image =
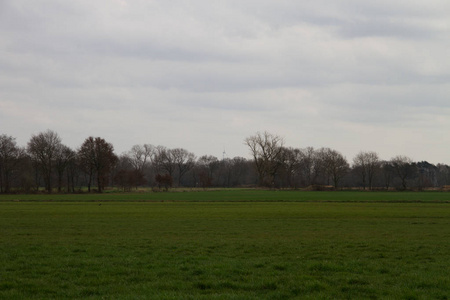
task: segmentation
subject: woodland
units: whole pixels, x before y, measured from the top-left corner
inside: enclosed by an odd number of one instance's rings
[[[175,187],[209,188],[214,187],[230,188],[235,187],[260,187],[278,189],[334,190],[349,189],[374,190],[422,190],[426,189],[445,190],[450,186],[450,166],[443,164],[434,165],[425,161],[416,162],[404,155],[398,155],[383,161],[375,151],[361,151],[349,161],[346,157],[336,150],[326,147],[317,149],[310,147],[301,148],[287,147],[283,138],[278,135],[267,132],[258,132],[244,139],[244,144],[248,147],[251,157],[220,158],[210,155],[197,156],[184,148],[170,148],[148,144],[132,146],[129,151],[119,154],[115,153],[113,145],[100,137],[87,137],[77,149],[73,149],[63,144],[57,132],[49,130],[31,136],[26,146],[17,145],[15,138],[6,134],[0,134],[0,193],[31,193],[35,192],[58,193],[101,192],[112,188],[127,191],[150,187],[153,191],[165,191]]]

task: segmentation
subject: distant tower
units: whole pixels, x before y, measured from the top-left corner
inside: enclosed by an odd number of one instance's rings
[[[224,160],[226,153],[224,148],[222,160],[224,161]]]

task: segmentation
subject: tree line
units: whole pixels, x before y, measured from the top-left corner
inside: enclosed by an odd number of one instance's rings
[[[300,148],[286,147],[283,137],[267,132],[259,132],[244,139],[251,155],[250,159],[239,157],[221,159],[210,155],[197,156],[183,148],[170,148],[148,144],[134,146],[127,152],[117,155],[112,144],[99,137],[89,137],[75,150],[63,144],[60,137],[55,131],[48,130],[31,136],[25,148],[17,145],[15,138],[5,134],[0,134],[0,193],[22,192],[26,193],[44,190],[49,193],[56,192],[102,192],[105,188],[114,187],[128,191],[142,187],[151,187],[157,190],[166,190],[172,187],[241,187],[262,186],[272,188],[305,188],[317,190],[347,188],[398,190],[432,188],[437,188],[450,185],[450,166],[443,164],[434,165],[425,161],[414,162],[407,156],[399,155],[387,160],[381,160],[375,151],[360,151],[350,163],[339,151],[329,148],[314,149],[313,147]]]

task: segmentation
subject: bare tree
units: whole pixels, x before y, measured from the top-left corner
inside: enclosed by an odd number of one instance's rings
[[[61,140],[59,136],[56,132],[49,130],[45,131],[47,132],[42,132],[36,135],[33,135],[28,143],[27,150],[36,166],[43,176],[44,181],[46,190],[49,194],[52,192],[52,177],[53,173],[54,161],[61,146]]]
[[[115,179],[122,182],[121,185],[125,182],[129,185],[123,188],[126,189],[131,189],[131,185],[136,188],[140,185],[145,184],[150,177],[146,176],[146,172],[151,164],[151,162],[154,158],[155,150],[155,146],[148,144],[143,145],[134,145],[131,150],[121,156],[119,161],[119,165]],[[125,168],[124,163],[126,161],[127,166]]]
[[[209,155],[202,155],[197,161],[196,168],[196,172],[194,172],[194,176],[196,176],[196,180],[198,180],[201,186],[205,188],[213,185],[215,175],[218,170],[220,166],[220,162],[217,157]]]
[[[413,163],[412,159],[406,156],[399,155],[391,159],[391,163],[396,174],[400,178],[402,187],[405,190],[407,187],[407,180],[414,174],[416,170],[416,166]]]
[[[437,166],[434,165],[426,161],[422,161],[414,164],[416,167],[417,175],[417,187],[421,190],[424,188],[431,187],[435,187],[438,185],[437,182],[437,178],[438,170]]]
[[[334,187],[338,189],[338,184],[341,179],[347,174],[349,169],[349,165],[347,161],[343,155],[337,151],[329,148],[323,148],[319,150],[324,170],[327,176],[332,179]]]
[[[69,192],[75,192],[75,188],[76,186],[80,189],[82,188],[78,185],[79,183],[80,175],[82,171],[81,165],[79,159],[77,152],[72,150],[74,152],[74,156],[73,158],[68,160],[68,163],[66,167],[67,187]]]
[[[374,176],[380,165],[380,161],[377,152],[364,152],[362,151],[357,154],[353,160],[354,168],[359,174],[361,177],[363,188],[365,190],[368,183],[369,189],[372,189],[373,180]]]
[[[77,152],[77,159],[79,166],[82,171],[87,177],[87,182],[88,192],[91,192],[92,183],[94,179],[95,173],[95,168],[93,158],[95,155],[94,145],[94,141],[92,137],[88,137],[90,138],[86,139],[80,148]]]
[[[111,172],[114,165],[118,159],[114,153],[114,149],[112,144],[108,143],[103,139],[99,137],[94,138],[90,137],[85,140],[80,149],[78,153],[79,157],[82,162],[84,166],[86,166],[91,178],[95,171],[97,178],[97,183],[98,191],[100,194],[103,190],[107,179],[107,175]],[[90,184],[89,186],[89,192],[90,190]]]
[[[57,172],[58,184],[58,192],[61,192],[64,173],[66,170],[69,164],[74,160],[76,156],[76,152],[66,146],[61,144],[58,148],[55,157],[55,168]]]
[[[158,185],[158,188],[161,189],[161,187],[164,187],[165,191],[168,191],[170,187],[172,187],[173,182],[173,178],[168,174],[160,175],[162,174],[158,174],[155,176],[155,180]]]
[[[281,157],[284,174],[285,183],[288,187],[292,187],[297,188],[297,179],[299,172],[299,167],[301,160],[302,155],[301,154],[301,150],[296,148],[288,147],[290,148],[283,147],[280,157]]]
[[[229,158],[225,158],[220,161],[220,168],[219,172],[220,176],[219,179],[218,184],[224,187],[229,187],[243,185],[248,184],[247,180],[249,169],[253,169],[253,162],[241,157],[235,157],[231,159]]]
[[[304,182],[305,186],[310,186],[316,184],[321,172],[323,168],[322,167],[321,160],[317,151],[312,147],[308,147],[300,150],[300,160],[299,165],[301,177]]]
[[[177,167],[178,171],[178,186],[182,185],[181,184],[181,180],[184,175],[195,166],[195,155],[192,153],[184,149],[180,148],[177,148],[170,150],[171,154],[174,163]]]
[[[437,183],[439,186],[443,186],[448,185],[450,184],[450,166],[449,166],[445,164],[437,164]]]
[[[380,168],[382,173],[384,186],[388,191],[391,186],[392,181],[394,174],[394,168],[391,162],[392,161],[381,161],[381,168]]]
[[[157,146],[154,153],[153,158],[153,162],[155,166],[158,173],[162,171],[163,172],[167,173],[170,177],[174,178],[174,173],[176,169],[175,159],[171,150],[165,147],[161,146]]]
[[[16,143],[15,138],[2,134],[0,137],[0,192],[10,193],[12,177],[17,166],[20,163],[21,157],[25,156],[24,149],[18,147]]]
[[[245,144],[249,147],[254,160],[255,165],[258,175],[260,185],[273,186],[275,176],[278,170],[281,165],[281,161],[280,157],[283,150],[284,141],[282,137],[266,132],[262,133],[258,132],[253,136],[248,137],[244,140]]]
[[[131,149],[126,155],[130,158],[130,162],[135,170],[143,171],[143,170],[145,166],[151,158],[154,153],[155,149],[156,148],[152,145],[148,144],[143,144],[145,145],[134,145]]]

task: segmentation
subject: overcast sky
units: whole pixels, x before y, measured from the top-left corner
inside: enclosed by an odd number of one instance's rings
[[[350,161],[359,150],[378,152],[381,158],[389,159],[397,155],[406,155],[417,161],[424,160],[450,164],[450,0],[385,0],[371,1],[349,0],[306,0],[302,1],[272,0],[219,1],[209,0],[186,1],[178,0],[153,1],[99,0],[55,1],[0,0],[0,132],[15,137],[19,145],[25,146],[32,134],[51,129],[60,135],[64,144],[76,148],[89,136],[100,136],[113,144],[118,154],[128,150],[134,145],[147,143],[171,148],[182,147],[200,156],[206,154],[221,157],[225,149],[227,157],[250,156],[243,139],[264,130],[283,136],[288,147],[328,147],[341,151]]]

